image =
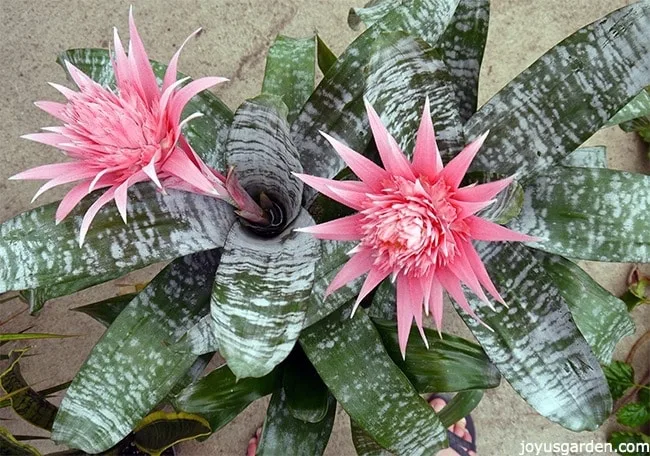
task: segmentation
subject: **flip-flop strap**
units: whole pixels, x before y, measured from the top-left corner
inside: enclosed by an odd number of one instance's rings
[[[456,451],[460,456],[470,456],[468,451],[476,451],[476,448],[473,443],[469,442],[450,431],[448,431],[448,435],[449,447]]]

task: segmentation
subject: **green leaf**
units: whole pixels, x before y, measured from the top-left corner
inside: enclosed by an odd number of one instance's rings
[[[218,352],[219,346],[211,315],[206,315],[187,332],[173,347],[175,350],[193,353],[196,355],[201,355],[212,352]]]
[[[620,109],[644,87],[650,83],[650,41],[646,39],[650,31],[650,3],[643,1],[620,9],[578,31],[553,48],[518,76],[488,102],[466,123],[466,137],[471,140],[490,129],[490,134],[473,164],[473,169],[525,177],[549,167],[575,149],[604,125]]]
[[[20,442],[15,439],[7,429],[0,427],[0,454],[7,456],[41,456],[41,453],[35,448],[29,445]]]
[[[62,403],[53,428],[53,440],[93,453],[104,451],[117,443],[166,396],[196,360],[196,355],[175,351],[170,347],[207,313],[210,293],[219,258],[217,251],[209,251],[178,259],[156,276],[150,283],[118,316],[95,347],[75,378]]]
[[[491,362],[483,350],[477,345],[455,336],[443,334],[441,338],[435,330],[425,329],[425,334],[429,343],[429,349],[425,346],[419,335],[414,333],[410,335],[406,352],[406,358],[403,359],[399,348],[396,323],[390,321],[374,320],[375,326],[380,335],[385,348],[392,360],[405,374],[420,393],[431,392],[452,392],[466,390],[494,388],[500,384],[501,377],[498,370]]]
[[[11,406],[16,413],[23,419],[33,425],[46,430],[51,430],[57,411],[57,407],[50,403],[45,398],[30,387],[21,374],[19,363],[20,359],[27,350],[23,349],[10,352],[10,365],[0,376],[0,383],[5,392],[10,395]],[[20,389],[23,392],[17,393]]]
[[[473,295],[467,295],[477,314],[492,330],[486,329],[463,311],[459,312],[485,351],[504,377],[525,400],[542,415],[570,430],[593,430],[599,427],[611,411],[612,401],[600,366],[572,319],[568,306],[561,293],[532,252],[521,243],[480,243],[477,248],[491,279],[509,307],[498,305],[492,310]]]
[[[533,253],[554,283],[568,305],[577,326],[601,364],[609,364],[612,360],[612,355],[617,344],[622,338],[633,334],[635,330],[635,325],[628,312],[625,303],[614,296],[602,287],[577,265],[571,261],[560,256],[538,251]]]
[[[102,324],[106,327],[109,327],[118,316],[137,295],[137,293],[129,293],[127,294],[119,295],[108,299],[71,309],[71,310],[81,312],[86,314]]]
[[[174,398],[173,405],[178,410],[201,415],[209,421],[211,427],[214,433],[224,426],[255,400],[270,394],[280,386],[282,369],[277,368],[266,376],[259,378],[245,378],[238,380],[227,365],[223,365],[195,383],[190,385]]]
[[[273,201],[280,206],[284,214],[284,226],[294,220],[300,211],[303,183],[291,173],[303,171],[297,153],[289,132],[289,126],[286,120],[287,108],[279,98],[269,95],[262,95],[244,103],[238,108],[228,138],[226,154],[228,165],[235,167],[235,172],[241,184],[249,194],[256,198],[263,192]]]
[[[541,250],[572,258],[602,261],[637,262],[650,261],[650,242],[646,233],[650,230],[650,201],[645,196],[650,185],[650,176],[607,169],[554,167],[525,186],[525,199],[521,214],[512,224],[513,229],[542,239],[530,245]]]
[[[381,447],[378,443],[373,440],[371,436],[367,433],[357,424],[352,419],[350,421],[352,441],[358,456],[393,456],[393,453],[390,452]]]
[[[220,353],[238,378],[264,376],[289,355],[302,329],[314,278],[315,266],[320,254],[320,242],[310,234],[294,231],[299,228],[314,224],[311,218],[304,209],[300,216],[277,237],[263,239],[237,224],[229,233],[215,282],[212,297],[211,312]]]
[[[283,388],[273,394],[268,409],[259,446],[256,454],[260,456],[286,454],[289,449],[292,456],[318,456],[323,454],[331,433],[334,421],[336,409],[336,402],[330,394],[326,405],[326,414],[320,421],[313,423],[300,420],[294,417],[292,410],[289,406],[286,394]]]
[[[611,118],[607,125],[608,126],[616,125],[634,120],[638,118],[645,117],[650,115],[650,93],[647,87],[645,88],[626,105]]]
[[[44,397],[47,397],[52,395],[60,391],[64,390],[68,388],[72,382],[70,381],[69,381],[38,391],[38,394]]]
[[[199,437],[207,436],[211,434],[211,429],[209,423],[200,416],[184,413],[157,411],[145,417],[134,430],[134,443],[141,450],[153,456],[158,456],[168,448],[182,442],[195,439]]]
[[[0,335],[0,342],[23,340],[45,339],[58,338],[62,338],[77,337],[70,335],[64,335],[45,333],[5,333]]]
[[[641,403],[646,405],[646,407],[650,408],[650,383],[647,384],[643,386],[645,387],[641,389],[640,390],[638,394],[638,401]]]
[[[593,147],[585,147],[577,149],[564,158],[561,163],[563,166],[574,167],[599,168],[607,168],[607,152],[605,146],[595,146]]]
[[[323,131],[343,141],[354,150],[363,151],[369,143],[370,134],[362,98],[366,85],[367,65],[369,64],[374,43],[382,32],[403,31],[421,37],[430,44],[435,43],[442,34],[454,13],[458,0],[415,0],[406,4],[401,4],[383,18],[381,22],[366,31],[352,43],[327,72],[324,78],[312,94],[291,127],[291,132],[297,147],[301,152],[301,160],[305,173],[323,177],[334,177],[344,166],[343,162],[318,131]],[[315,195],[313,191],[306,189],[305,201],[310,203]]]
[[[327,387],[323,382],[315,369],[308,360],[298,345],[284,365],[282,388],[284,392],[284,401],[293,418],[308,423],[317,423],[324,419],[328,411],[330,394]]]
[[[502,191],[494,198],[495,202],[478,213],[476,215],[499,224],[506,224],[513,220],[520,214],[524,201],[524,191],[519,182],[513,181],[507,188]],[[491,174],[474,172],[470,174],[471,181],[479,183],[485,183],[503,178],[504,177]],[[472,179],[475,177],[479,179]]]
[[[358,30],[361,24],[364,23],[366,27],[370,27],[380,20],[396,7],[397,3],[392,0],[371,0],[362,8],[351,8],[348,17],[348,25],[354,30]]]
[[[650,450],[647,449],[650,444],[650,438],[647,436],[639,432],[634,433],[630,432],[613,432],[608,441],[619,454],[627,456],[650,456]],[[631,451],[632,446],[627,445],[635,445],[639,449],[636,451]],[[644,444],[646,445],[646,450],[643,450],[640,446]],[[621,445],[626,445],[622,447]]]
[[[337,61],[337,57],[330,49],[322,39],[317,34],[317,57],[318,65],[322,73],[325,75]]]
[[[316,41],[314,37],[299,39],[278,35],[270,48],[267,57],[262,92],[280,97],[289,109],[288,118],[290,122],[295,118],[314,89],[315,75]]]
[[[224,157],[225,143],[229,127],[232,121],[233,115],[229,108],[218,99],[215,95],[208,91],[204,91],[190,100],[184,109],[182,116],[184,118],[196,112],[201,112],[203,116],[195,119],[184,126],[183,132],[186,138],[198,155],[210,166],[217,169],[225,169],[225,161]],[[74,49],[65,51],[59,55],[57,62],[64,67],[63,60],[67,60],[100,84],[107,87],[114,87],[115,81],[112,65],[110,61],[109,51],[105,49]],[[152,67],[160,83],[168,66],[151,60]],[[180,79],[186,76],[179,72],[177,78]]]
[[[300,342],[308,357],[329,389],[349,415],[382,446],[396,453],[414,455],[432,454],[446,446],[446,431],[429,405],[421,397],[393,362],[384,349],[381,339],[370,319],[360,308],[352,319],[346,313],[337,312],[310,328],[303,331]]]
[[[613,361],[610,365],[602,367],[604,371],[610,390],[611,394],[614,400],[618,400],[624,395],[627,390],[635,385],[634,378],[634,370],[632,366],[624,362],[618,361]]]
[[[463,418],[469,415],[476,407],[480,402],[483,397],[484,393],[482,390],[475,390],[471,391],[462,391],[456,394],[445,406],[438,414],[438,416],[444,426],[448,427],[453,425]]]
[[[620,424],[631,427],[641,427],[650,421],[650,408],[646,404],[636,403],[630,403],[623,406],[617,413],[617,419]]]
[[[228,230],[234,221],[234,213],[228,204],[217,199],[181,191],[170,191],[166,196],[156,190],[153,185],[134,186],[130,193],[127,225],[123,222],[114,206],[107,207],[98,213],[83,246],[79,247],[77,242],[82,216],[97,196],[87,198],[61,223],[55,225],[56,202],[21,214],[0,225],[0,257],[3,261],[0,271],[0,292],[63,284],[75,284],[75,288],[80,289],[117,277],[137,268],[199,251],[222,247]]]
[[[488,26],[490,11],[490,0],[461,0],[457,7],[452,20],[439,41],[438,46],[442,53],[443,59],[452,76],[461,117],[464,123],[476,112],[478,95],[479,75],[488,33]]]

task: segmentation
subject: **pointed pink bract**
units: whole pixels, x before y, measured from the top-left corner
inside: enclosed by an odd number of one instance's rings
[[[329,197],[358,211],[356,214],[300,230],[324,239],[361,241],[352,251],[353,255],[331,282],[325,296],[367,273],[354,307],[389,275],[396,278],[398,339],[401,352],[405,357],[410,329],[414,321],[424,341],[423,313],[431,314],[437,330],[441,331],[443,314],[443,291],[447,292],[460,308],[479,321],[463,291],[462,285],[466,286],[481,300],[490,305],[486,291],[498,302],[504,302],[472,244],[473,240],[496,241],[531,241],[535,239],[474,215],[494,202],[493,198],[512,182],[510,178],[479,185],[459,187],[487,135],[483,135],[465,147],[445,168],[437,146],[427,98],[417,137],[411,164],[381,123],[379,115],[367,104],[369,121],[385,170],[335,139],[323,134],[361,181],[337,181],[313,176],[296,174],[304,182]]]
[[[52,146],[62,150],[75,161],[42,166],[17,174],[11,179],[49,179],[36,196],[55,186],[73,182],[79,182],[61,202],[56,217],[57,223],[64,219],[82,198],[95,189],[108,188],[90,208],[83,218],[79,241],[83,241],[93,219],[102,206],[114,199],[121,217],[126,221],[128,187],[148,179],[160,188],[178,188],[226,199],[228,195],[224,186],[225,178],[202,162],[182,136],[181,129],[184,123],[201,114],[193,114],[181,123],[181,113],[191,98],[199,92],[227,80],[223,78],[202,78],[181,87],[182,82],[176,83],[177,66],[180,49],[173,55],[161,89],[158,85],[152,67],[130,11],[129,16],[130,41],[127,54],[115,29],[112,62],[117,84],[116,91],[105,89],[67,61],[66,68],[78,88],[78,92],[56,84],[50,84],[67,98],[66,104],[44,101],[36,103],[38,107],[63,122],[62,126],[45,128],[45,133],[25,135],[24,138]]]

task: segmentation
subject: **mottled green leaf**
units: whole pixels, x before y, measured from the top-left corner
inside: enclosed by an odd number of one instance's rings
[[[589,344],[601,364],[609,364],[612,360],[612,356],[617,343],[624,337],[634,334],[635,326],[628,312],[625,303],[614,296],[602,287],[577,265],[571,261],[560,256],[536,251],[535,256],[557,287],[568,306],[578,328]]]
[[[647,405],[635,402],[624,405],[616,414],[619,423],[630,427],[641,427],[650,421],[650,409]]]
[[[469,415],[476,407],[480,402],[483,397],[484,393],[482,390],[474,390],[470,391],[462,391],[456,394],[445,406],[438,414],[438,416],[444,426],[448,427],[453,425],[463,418]]]
[[[268,409],[259,446],[256,454],[260,456],[285,454],[289,451],[292,456],[318,456],[322,455],[328,442],[334,422],[336,407],[336,400],[329,394],[325,408],[325,415],[321,420],[314,423],[300,420],[295,418],[288,404],[287,397],[284,389],[280,389],[273,394]]]
[[[383,18],[381,22],[370,28],[354,41],[338,59],[315,90],[292,125],[291,130],[295,143],[298,148],[305,173],[325,177],[334,177],[344,166],[343,162],[318,131],[324,131],[344,142],[357,151],[363,151],[369,142],[370,135],[362,98],[366,86],[367,66],[369,64],[374,43],[381,33],[401,30],[420,37],[429,43],[435,43],[442,34],[454,13],[458,0],[415,0],[407,5],[401,4]],[[306,190],[305,201],[311,202],[315,194],[312,190]]]
[[[575,149],[604,125],[620,109],[644,87],[650,83],[650,41],[646,38],[650,32],[650,2],[643,1],[623,8],[581,29],[550,50],[478,110],[466,125],[466,137],[471,140],[490,129],[490,134],[473,164],[474,169],[524,177],[550,166]]]
[[[383,448],[376,442],[358,425],[351,419],[350,424],[351,435],[354,447],[358,456],[393,456],[393,454]]]
[[[477,216],[481,217],[499,224],[507,224],[520,214],[524,200],[524,191],[521,185],[517,181],[513,181],[508,187],[500,192],[494,199],[494,203],[477,213]],[[471,183],[485,183],[503,178],[503,176],[485,173],[478,173],[474,172],[469,175]]]
[[[267,57],[262,92],[280,97],[288,108],[288,119],[290,123],[298,114],[314,89],[315,77],[316,42],[314,37],[297,39],[279,35],[270,48]]]
[[[650,456],[650,437],[640,432],[613,432],[608,441],[619,454],[626,456]],[[632,447],[627,445],[635,445],[638,449],[635,451],[631,450]],[[643,449],[642,445],[647,449]]]
[[[302,329],[314,278],[314,272],[320,252],[320,242],[309,234],[295,231],[295,229],[314,224],[311,218],[304,209],[302,214],[278,236],[265,239],[258,237],[239,225],[235,226],[228,236],[212,294],[211,312],[220,353],[238,378],[249,377],[260,377],[267,374],[278,364],[288,356]]]
[[[313,326],[303,331],[300,341],[305,352],[325,383],[341,405],[351,417],[382,446],[400,454],[416,455],[433,454],[446,445],[446,431],[429,405],[418,394],[408,380],[395,365],[384,349],[381,339],[370,319],[360,308],[352,319],[347,312],[337,312]]]
[[[607,125],[608,126],[616,125],[642,117],[650,116],[650,91],[646,87],[626,105],[611,118]]]
[[[409,338],[405,359],[403,359],[399,347],[397,333],[397,326],[394,322],[382,320],[374,320],[374,324],[381,337],[386,350],[393,361],[405,374],[420,393],[431,392],[452,392],[466,390],[494,388],[500,384],[500,375],[497,369],[491,362],[483,350],[475,344],[455,336],[443,334],[441,338],[435,330],[425,329],[425,334],[429,343],[429,349],[424,345],[419,334],[411,333]]]
[[[51,430],[58,408],[49,402],[41,395],[32,389],[23,377],[20,371],[19,360],[26,350],[15,350],[10,353],[10,365],[0,376],[0,383],[5,392],[12,395],[10,399],[12,408],[21,418],[35,426],[47,430]],[[11,394],[21,390],[19,394]]]
[[[327,73],[335,63],[337,59],[336,55],[335,55],[321,38],[317,35],[317,59],[319,68],[323,74],[327,74]]]
[[[479,75],[487,38],[490,9],[490,0],[460,0],[452,20],[437,44],[442,53],[442,58],[452,76],[459,110],[463,122],[467,121],[476,111],[478,94]]]
[[[602,261],[637,262],[650,261],[650,238],[646,235],[650,229],[650,201],[646,196],[650,183],[650,176],[607,169],[554,167],[525,186],[525,198],[521,214],[511,225],[512,229],[540,238],[539,242],[529,244],[538,249],[572,258]]]
[[[106,207],[97,214],[83,246],[79,248],[78,237],[82,216],[96,197],[88,197],[61,223],[55,225],[56,202],[21,214],[0,225],[0,256],[3,260],[0,270],[0,292],[75,282],[86,287],[111,278],[117,277],[131,270],[199,251],[221,247],[234,220],[234,213],[228,204],[217,199],[181,191],[170,191],[166,196],[156,190],[153,185],[145,184],[130,190],[127,225],[123,222],[114,206]]]
[[[113,446],[129,433],[144,416],[165,397],[196,360],[196,355],[175,351],[170,347],[207,313],[210,293],[219,258],[217,251],[209,251],[178,259],[162,271],[118,316],[95,347],[75,378],[62,403],[53,428],[53,440],[93,453],[103,451]]]
[[[351,8],[348,17],[348,25],[354,30],[358,30],[361,24],[364,23],[366,27],[370,27],[380,20],[400,4],[392,0],[371,0],[362,8]]]
[[[211,315],[206,315],[187,332],[173,347],[176,350],[190,352],[199,355],[219,351],[219,346]]]
[[[493,282],[509,307],[497,304],[494,311],[472,294],[467,295],[479,317],[492,329],[486,329],[463,311],[459,312],[502,375],[521,396],[542,415],[568,429],[576,431],[597,429],[610,414],[612,402],[603,373],[588,344],[580,333],[571,316],[569,308],[560,291],[531,251],[520,243],[479,243],[477,248]]]
[[[203,116],[193,120],[184,126],[183,132],[193,148],[208,165],[220,170],[225,168],[224,152],[228,129],[232,121],[233,115],[229,108],[209,91],[203,91],[192,99],[184,109],[182,118],[199,111]],[[109,51],[105,49],[93,49],[74,49],[65,51],[59,55],[57,60],[61,65],[63,60],[67,60],[100,84],[107,87],[114,87],[115,81],[113,70],[109,55]],[[151,60],[152,66],[160,84],[168,66]],[[178,80],[186,76],[179,72]]]
[[[618,361],[614,361],[610,364],[602,368],[604,372],[610,389],[611,394],[614,400],[618,400],[624,395],[627,390],[635,385],[634,376],[634,370],[632,366],[624,362]]]
[[[127,294],[119,295],[111,298],[71,309],[72,310],[84,313],[88,315],[105,326],[105,327],[109,327],[118,316],[137,295],[137,293],[129,293]]]
[[[329,409],[328,403],[330,396],[327,386],[323,382],[315,369],[308,360],[298,345],[284,365],[282,385],[285,394],[284,399],[285,404],[294,419],[310,423],[317,423],[323,420]]]
[[[199,416],[181,412],[180,413],[172,412],[157,411],[145,417],[134,430],[134,443],[141,450],[153,456],[157,456],[167,449],[181,442],[195,439],[199,437],[207,436],[211,434],[211,429],[209,424],[206,420]]]
[[[562,166],[575,167],[600,168],[607,168],[607,151],[605,146],[595,146],[593,147],[583,147],[575,150],[562,160]]]
[[[292,221],[299,214],[303,183],[291,173],[303,171],[297,152],[289,133],[289,126],[286,120],[287,108],[279,98],[269,95],[262,95],[244,103],[238,108],[228,138],[226,154],[228,166],[235,166],[235,172],[241,184],[256,200],[262,192],[282,208],[284,215],[284,226]]]
[[[29,445],[19,442],[7,429],[0,427],[0,453],[4,456],[41,456],[41,453],[35,448]]]
[[[209,421],[214,433],[224,426],[254,401],[271,393],[280,386],[282,370],[277,368],[268,375],[258,378],[245,378],[238,380],[227,365],[223,365],[195,383],[190,385],[174,398],[173,405],[178,410],[201,415]]]

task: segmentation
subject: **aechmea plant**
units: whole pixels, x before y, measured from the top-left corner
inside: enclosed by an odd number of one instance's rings
[[[609,364],[617,340],[634,330],[624,303],[595,283],[573,260],[647,262],[650,258],[650,209],[637,196],[650,187],[647,176],[605,169],[605,149],[579,147],[650,83],[650,1],[635,3],[587,26],[554,47],[477,110],[479,74],[488,27],[488,0],[432,0],[396,2],[385,0],[351,11],[351,25],[363,22],[369,27],[337,58],[319,38],[277,38],[269,51],[261,94],[232,111],[207,89],[222,79],[189,80],[176,72],[178,53],[167,66],[148,61],[132,22],[130,50],[123,50],[117,39],[113,50],[77,49],[61,53],[60,61],[80,90],[61,89],[67,101],[39,105],[64,123],[32,138],[61,149],[72,161],[28,171],[16,177],[50,179],[44,189],[66,182],[78,182],[65,202],[36,208],[0,224],[0,292],[21,291],[34,314],[49,300],[105,282],[159,261],[171,263],[140,291],[79,308],[108,327],[69,387],[59,408],[28,387],[18,370],[22,352],[12,352],[10,369],[0,379],[3,388],[21,401],[14,409],[26,419],[52,431],[52,440],[92,454],[133,444],[154,455],[177,442],[215,433],[257,398],[272,394],[258,454],[322,455],[331,431],[338,402],[349,415],[357,453],[433,454],[447,445],[448,417],[469,412],[487,389],[499,386],[502,376],[539,414],[573,431],[596,430],[611,413],[612,401],[600,363]],[[480,345],[446,333],[441,314],[444,289]],[[446,413],[435,413],[420,394],[458,392]],[[226,361],[220,368],[203,372],[217,351]],[[431,313],[436,329],[427,329],[423,315]],[[324,78],[314,88],[317,61]],[[33,410],[47,410],[47,419],[35,419]],[[414,320],[420,334],[408,338]]]

